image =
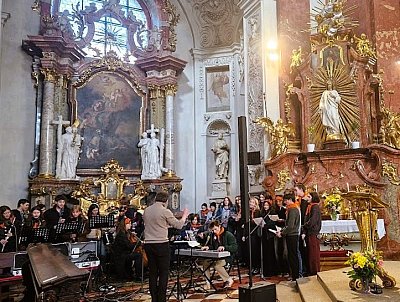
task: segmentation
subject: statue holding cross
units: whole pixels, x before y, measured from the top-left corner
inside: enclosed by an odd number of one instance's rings
[[[65,126],[70,125],[70,121],[64,121],[61,115],[59,115],[57,120],[51,121],[52,125],[57,125],[57,152],[56,171],[56,176],[57,178],[61,178],[61,174],[62,154],[62,127]]]
[[[153,123],[150,129],[142,134],[142,139],[138,142],[138,147],[141,148],[142,164],[142,172],[141,179],[159,179],[162,175],[160,163],[160,144],[159,140],[156,136],[156,132],[159,132],[159,129],[155,129]],[[150,135],[150,138],[147,136]]]

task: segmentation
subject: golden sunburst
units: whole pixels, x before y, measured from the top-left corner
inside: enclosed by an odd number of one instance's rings
[[[326,67],[321,67],[315,72],[310,91],[310,101],[311,123],[315,129],[315,143],[320,147],[326,139],[326,132],[322,123],[319,109],[320,99],[322,94],[327,88],[327,82],[332,81],[334,89],[339,93],[341,100],[339,105],[340,125],[340,131],[347,141],[350,142],[350,137],[354,128],[359,128],[360,120],[360,109],[357,100],[355,85],[351,78],[349,76],[346,66],[342,65],[331,65]]]

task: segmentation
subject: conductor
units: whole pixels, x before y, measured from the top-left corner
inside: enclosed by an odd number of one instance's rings
[[[170,260],[170,251],[168,239],[168,228],[171,227],[178,229],[182,228],[189,213],[188,209],[184,209],[181,219],[175,218],[172,212],[166,207],[169,196],[167,192],[159,192],[156,196],[154,204],[146,208],[143,215],[145,226],[144,234],[145,236],[145,243],[144,245],[145,251],[148,257],[149,275],[149,285],[152,302],[165,302],[168,279]]]

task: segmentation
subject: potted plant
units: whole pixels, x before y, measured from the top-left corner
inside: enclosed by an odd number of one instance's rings
[[[315,148],[315,144],[313,143],[312,142],[314,138],[315,128],[314,126],[310,125],[311,126],[307,127],[308,137],[307,152],[314,152]]]
[[[351,132],[350,136],[352,149],[355,149],[360,148],[360,143],[358,140],[358,136],[359,126],[360,126],[358,122],[354,121],[353,121],[350,126],[351,128]]]
[[[370,284],[376,276],[383,266],[382,253],[378,251],[363,251],[359,252],[351,253],[349,259],[344,263],[350,266],[351,270],[347,273],[351,279],[350,283],[350,287],[355,290],[356,289],[361,289],[364,293],[369,293],[370,288]],[[361,286],[357,286],[357,280],[361,281]]]

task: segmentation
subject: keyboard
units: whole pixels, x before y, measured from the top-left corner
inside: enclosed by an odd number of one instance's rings
[[[182,249],[178,250],[175,250],[175,254],[178,255],[178,252],[180,256],[189,256],[205,258],[218,259],[226,258],[230,256],[230,252],[228,251],[224,251],[220,252],[213,250],[186,249]]]

